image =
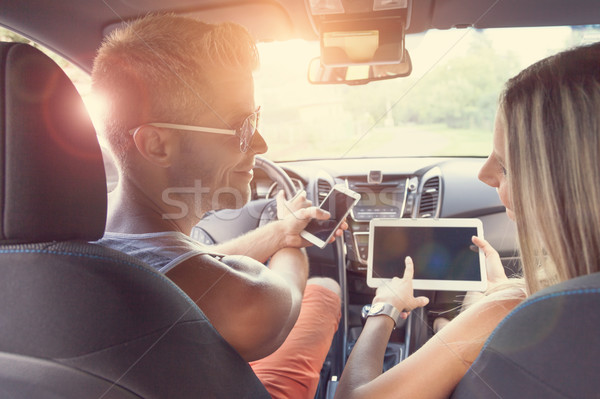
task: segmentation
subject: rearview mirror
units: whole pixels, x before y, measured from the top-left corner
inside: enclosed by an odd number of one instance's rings
[[[408,52],[405,48],[401,62],[397,63],[383,64],[368,64],[358,65],[332,66],[324,65],[318,57],[311,60],[309,65],[308,78],[309,82],[313,84],[338,84],[359,85],[366,84],[372,81],[383,80],[409,76],[412,71],[412,63]]]

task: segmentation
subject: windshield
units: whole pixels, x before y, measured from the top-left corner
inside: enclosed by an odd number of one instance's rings
[[[600,40],[600,26],[573,27],[432,31],[418,35],[407,35],[406,47],[412,57],[413,71],[410,77],[374,82],[360,86],[334,85],[311,85],[307,79],[308,62],[319,54],[319,42],[296,41],[260,43],[261,69],[255,75],[257,101],[262,107],[261,133],[270,145],[266,157],[278,161],[317,158],[387,157],[394,156],[488,156],[491,150],[493,124],[499,94],[505,81],[533,62],[571,46]]]
[[[321,159],[410,156],[488,156],[491,150],[493,124],[499,95],[505,81],[533,62],[571,46],[600,41],[600,24],[595,26],[490,29],[486,30],[469,29],[434,31],[406,37],[406,47],[412,59],[413,71],[409,77],[374,82],[360,86],[309,84],[307,77],[309,60],[319,56],[319,43],[296,40],[282,42],[260,43],[261,68],[255,75],[257,104],[261,106],[261,132],[270,147],[265,157],[278,161]],[[103,105],[90,95],[89,76],[51,53],[48,53],[62,66],[78,88],[93,117],[97,108]],[[0,27],[0,39],[8,41],[30,41]]]

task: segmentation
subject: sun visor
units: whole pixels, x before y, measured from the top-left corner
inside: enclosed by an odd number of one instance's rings
[[[320,39],[321,45],[321,61],[323,65],[330,66],[393,64],[402,62],[404,54],[404,22],[399,16],[379,19],[362,19],[338,21],[324,21],[321,25]]]

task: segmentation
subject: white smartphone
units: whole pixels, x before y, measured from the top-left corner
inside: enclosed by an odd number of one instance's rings
[[[320,208],[328,211],[331,215],[330,219],[326,220],[322,220],[312,219],[303,231],[299,235],[313,244],[320,248],[324,248],[347,215],[360,198],[360,194],[353,191],[342,185],[336,185],[331,190],[321,204]]]

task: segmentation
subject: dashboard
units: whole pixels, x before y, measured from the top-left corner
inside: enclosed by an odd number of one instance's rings
[[[457,158],[405,157],[399,158],[312,160],[283,162],[277,163],[290,177],[296,189],[305,189],[308,197],[315,205],[319,204],[334,185],[342,184],[359,193],[361,197],[348,218],[349,227],[340,241],[341,253],[337,253],[337,245],[329,245],[322,249],[308,246],[307,250],[310,260],[312,274],[340,279],[339,268],[345,269],[349,274],[348,288],[359,296],[372,294],[364,282],[368,259],[369,221],[375,218],[477,218],[483,221],[485,237],[499,253],[507,269],[507,275],[515,274],[516,266],[514,262],[517,257],[516,242],[516,227],[508,218],[495,190],[479,181],[477,175],[486,158]],[[276,205],[273,197],[279,190],[278,184],[264,170],[256,168],[252,184],[252,209],[231,210],[219,211],[219,218],[208,214],[193,231],[193,237],[208,244],[227,240],[276,219]],[[232,220],[230,224],[224,225],[223,220]],[[365,297],[359,300],[369,300]]]
[[[349,228],[344,235],[347,262],[346,267],[350,271],[365,272],[368,256],[368,241],[369,221],[374,218],[480,218],[484,225],[484,234],[508,264],[516,255],[516,232],[514,224],[509,220],[495,190],[478,180],[477,175],[484,162],[485,158],[379,158],[375,159],[343,159],[288,162],[278,164],[294,179],[301,183],[314,204],[319,204],[334,184],[343,184],[360,194],[361,198],[348,218]],[[256,173],[256,186],[265,186],[267,177],[263,174]],[[323,259],[323,254],[319,254],[318,259]]]

